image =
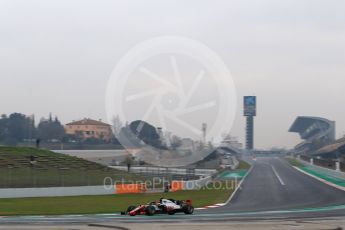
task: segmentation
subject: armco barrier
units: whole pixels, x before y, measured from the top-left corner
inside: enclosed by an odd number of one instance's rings
[[[146,167],[134,166],[130,169],[132,173],[137,173],[141,174],[142,173],[161,174],[172,174],[183,175],[187,175],[191,173],[190,170],[181,168],[173,168],[153,167]],[[209,176],[218,172],[214,169],[195,169],[191,172],[195,175],[200,176]],[[128,170],[127,166],[108,166],[111,168],[123,171],[127,171]]]
[[[336,168],[336,162],[334,161],[327,160],[314,158],[313,160],[314,164],[321,167],[326,168],[333,170],[337,169]]]
[[[114,185],[107,188],[103,186],[83,186],[81,187],[62,187],[40,188],[16,188],[0,189],[0,198],[18,198],[41,197],[49,197],[70,196],[93,195],[108,195],[116,193]]]
[[[72,196],[95,195],[127,194],[140,193],[145,193],[147,190],[145,184],[120,184],[112,186],[92,186],[70,187],[61,187],[39,188],[16,188],[0,189],[0,198],[22,198],[45,197],[55,197]],[[210,181],[212,180],[212,177],[207,177],[199,180],[185,181],[172,181],[171,186],[171,191],[174,192],[182,190],[194,190],[199,189],[204,186]]]
[[[95,195],[127,194],[136,193],[145,193],[147,190],[145,184],[120,184],[112,186],[92,186],[70,187],[61,187],[39,188],[16,188],[0,189],[0,198],[20,198],[43,197],[53,197],[72,196]],[[203,178],[199,180],[183,181],[172,181],[171,186],[171,191],[173,192],[183,190],[194,190],[199,189],[206,185],[208,182],[212,181],[212,177],[210,175],[209,177]]]

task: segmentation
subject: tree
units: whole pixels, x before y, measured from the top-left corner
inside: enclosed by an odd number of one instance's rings
[[[182,139],[179,137],[175,135],[173,136],[172,137],[170,143],[171,144],[171,148],[174,149],[175,149],[181,146],[182,144]]]
[[[113,118],[112,123],[113,123],[112,127],[113,129],[113,133],[116,138],[118,138],[122,128],[123,128],[123,124],[122,121],[121,121],[119,116],[118,115],[114,117]]]
[[[42,118],[38,126],[38,136],[41,140],[49,142],[55,140],[62,141],[62,140],[65,135],[65,131],[63,126],[57,117],[53,120],[51,116],[51,114],[49,118],[50,119],[46,119]]]
[[[31,139],[35,137],[36,133],[36,129],[34,124],[34,120],[33,116],[31,117],[18,113],[13,113],[7,117],[6,115],[2,115],[0,121],[0,141],[6,144],[12,145],[16,145],[18,142],[22,142],[25,140]]]

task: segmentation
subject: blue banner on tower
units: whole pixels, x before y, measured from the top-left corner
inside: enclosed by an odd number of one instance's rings
[[[244,99],[244,116],[256,116],[256,96],[245,96]]]

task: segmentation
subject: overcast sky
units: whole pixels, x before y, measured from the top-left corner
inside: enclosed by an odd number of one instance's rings
[[[0,113],[20,112],[27,114],[35,114],[37,118],[47,115],[51,112],[59,117],[64,123],[85,117],[106,119],[105,106],[105,91],[109,77],[113,69],[122,56],[135,45],[143,41],[157,36],[168,35],[182,36],[197,40],[205,44],[221,57],[231,72],[235,82],[238,98],[237,118],[231,132],[243,142],[245,121],[242,115],[242,96],[254,94],[258,97],[258,115],[255,120],[255,145],[260,148],[281,147],[292,147],[300,141],[297,135],[288,133],[287,130],[298,115],[320,116],[336,121],[338,138],[345,132],[345,1],[341,0],[278,0],[245,1],[189,0],[148,0],[104,1],[70,0],[42,1],[26,0],[0,0],[0,77],[1,81],[0,100]]]

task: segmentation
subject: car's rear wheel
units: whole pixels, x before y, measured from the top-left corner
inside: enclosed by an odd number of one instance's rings
[[[184,213],[188,215],[190,215],[194,213],[194,207],[190,205],[185,205],[183,209]]]
[[[146,209],[146,214],[149,216],[153,216],[154,215],[156,210],[155,211],[155,207],[151,206],[148,206]]]
[[[164,214],[168,213],[168,210],[166,206],[162,205],[158,207],[161,209],[161,213],[165,213]]]
[[[175,211],[173,210],[167,212],[169,213],[167,214],[171,215],[175,215]]]

